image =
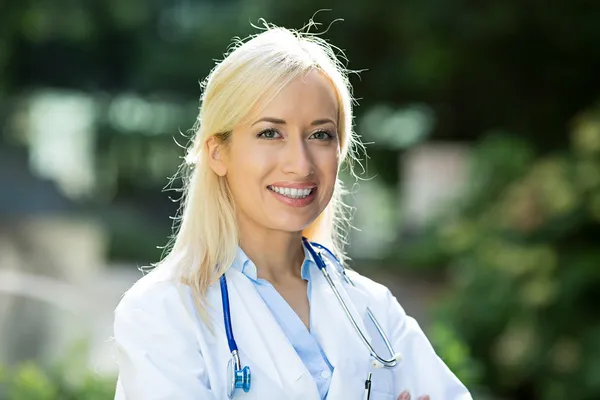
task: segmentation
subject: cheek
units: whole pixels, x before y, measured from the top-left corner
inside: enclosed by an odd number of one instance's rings
[[[227,175],[229,184],[234,195],[242,195],[250,193],[260,188],[259,184],[265,172],[268,168],[267,162],[267,158],[255,151],[240,151],[232,158],[232,162],[228,166],[228,173]]]
[[[339,169],[339,161],[338,152],[331,151],[329,154],[322,154],[320,165],[321,175],[321,180],[327,187],[326,193],[329,197],[333,193]]]
[[[340,164],[340,156],[339,145],[337,148],[331,149],[329,153],[326,158],[325,167],[328,175],[333,177],[334,181],[337,176],[339,170]]]

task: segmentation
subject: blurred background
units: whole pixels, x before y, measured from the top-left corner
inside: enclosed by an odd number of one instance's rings
[[[600,399],[600,28],[600,4],[585,0],[475,2],[460,0],[322,0],[286,1],[264,0],[2,0],[0,8],[0,400],[113,399],[116,369],[111,339],[113,310],[123,292],[141,276],[138,268],[160,260],[178,204],[176,192],[163,191],[178,164],[199,108],[200,82],[222,56],[233,37],[251,35],[260,18],[291,28],[301,28],[318,9],[331,8],[315,17],[323,32],[337,18],[324,36],[346,53],[349,69],[362,71],[350,77],[360,104],[356,111],[356,129],[367,144],[368,155],[361,181],[348,180],[357,229],[350,232],[352,267],[389,286],[410,315],[416,316],[445,363],[472,389],[475,399]]]

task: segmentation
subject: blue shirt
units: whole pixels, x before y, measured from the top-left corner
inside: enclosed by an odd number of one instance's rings
[[[268,281],[257,278],[257,268],[240,248],[238,254],[231,267],[240,271],[252,281],[256,289],[270,310],[298,355],[315,380],[321,399],[326,399],[327,394],[330,384],[333,368],[325,355],[316,339],[311,334],[297,314]],[[310,304],[311,298],[310,268],[318,268],[305,249],[305,258],[301,270],[301,275],[308,283],[307,295]]]

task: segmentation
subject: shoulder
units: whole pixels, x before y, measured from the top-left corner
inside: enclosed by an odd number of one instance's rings
[[[133,286],[124,293],[115,311],[120,312],[130,310],[155,310],[173,303],[177,303],[179,295],[179,285],[172,275],[160,267],[157,267],[134,283]]]
[[[367,296],[369,299],[369,304],[378,308],[386,308],[387,306],[394,305],[393,308],[400,312],[400,314],[405,314],[403,308],[400,306],[395,297],[391,292],[388,287],[365,276],[356,271],[344,267],[340,264],[339,260],[330,253],[323,254],[327,259],[330,265],[335,265],[334,272],[338,280],[343,281],[344,279],[341,273],[345,273],[357,289]]]
[[[356,271],[351,269],[346,268],[345,271],[346,275],[350,278],[357,288],[358,288],[373,294],[379,297],[386,297],[390,294],[390,290],[385,285],[375,281],[368,277],[363,275]]]
[[[155,321],[155,323],[166,323],[170,325],[188,325],[194,320],[195,308],[192,292],[190,287],[179,282],[175,275],[171,273],[165,266],[159,266],[138,280],[129,290],[125,292],[115,310],[114,316],[116,325],[123,324],[128,325],[133,320]]]
[[[388,287],[352,270],[346,270],[347,275],[351,279],[355,286],[369,297],[369,302],[375,309],[384,310],[386,314],[392,313],[395,318],[403,319],[407,316],[405,311]]]
[[[181,282],[171,268],[167,265],[161,265],[142,277],[125,292],[115,310],[115,323],[134,317],[142,317],[164,322],[174,325],[186,324],[188,326],[205,325],[200,315],[192,288]],[[210,311],[220,289],[217,281],[208,288],[207,296],[202,303]]]

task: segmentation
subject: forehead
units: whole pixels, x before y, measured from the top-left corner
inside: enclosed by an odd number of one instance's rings
[[[329,79],[321,72],[317,70],[312,70],[307,73],[303,74],[295,79],[272,98],[267,101],[259,102],[257,109],[259,110],[255,115],[260,118],[266,116],[290,120],[304,121],[325,118],[329,118],[337,121],[339,105],[335,88]]]

